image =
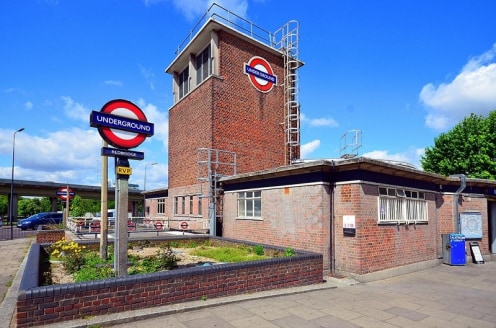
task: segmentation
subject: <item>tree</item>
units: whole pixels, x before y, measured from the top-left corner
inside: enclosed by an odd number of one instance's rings
[[[89,199],[83,199],[78,195],[76,195],[71,202],[70,209],[71,216],[76,217],[81,217],[85,215],[87,213],[96,213],[100,212],[100,208],[101,208],[99,200]]]
[[[2,195],[0,195],[0,216],[2,217],[8,215],[8,196]]]
[[[423,169],[426,171],[448,176],[454,174],[464,174],[469,178],[495,179],[496,175],[496,111],[492,111],[487,118],[474,114],[465,118],[450,131],[442,134],[435,138],[433,147],[427,147],[420,161]]]
[[[51,204],[49,198],[28,198],[20,197],[18,204],[18,214],[23,217],[27,217],[37,213],[44,212],[51,212]]]

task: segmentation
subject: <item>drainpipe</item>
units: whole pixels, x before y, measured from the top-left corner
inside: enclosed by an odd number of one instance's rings
[[[329,186],[331,207],[330,220],[330,229],[331,243],[330,266],[331,276],[335,274],[335,256],[336,252],[335,249],[336,245],[335,218],[335,181],[330,181]],[[335,167],[335,163],[336,162],[332,161],[332,170],[333,174],[336,170]]]
[[[460,186],[455,193],[454,200],[454,218],[457,231],[455,232],[460,233],[461,231],[459,219],[459,215],[458,211],[459,211],[458,205],[459,201],[459,196],[466,186],[466,177],[463,173],[458,175],[450,175],[450,177],[459,177],[460,179],[461,184]]]

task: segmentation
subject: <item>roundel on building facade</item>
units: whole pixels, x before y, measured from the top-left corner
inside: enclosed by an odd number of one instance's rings
[[[258,90],[262,92],[269,92],[275,84],[277,86],[277,77],[274,73],[270,64],[264,59],[260,57],[256,56],[249,59],[248,63],[244,63],[244,73],[247,74],[253,86]]]

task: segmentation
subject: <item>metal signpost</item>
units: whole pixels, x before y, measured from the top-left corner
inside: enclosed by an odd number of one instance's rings
[[[63,226],[66,228],[69,215],[69,212],[70,200],[74,198],[75,194],[75,192],[68,186],[66,187],[62,187],[57,190],[56,194],[58,198],[64,202],[65,202],[65,210],[63,216]]]
[[[116,212],[116,225],[114,251],[114,266],[117,276],[125,276],[127,273],[127,252],[128,234],[127,236],[128,222],[127,210],[128,202],[128,181],[129,177],[132,173],[132,169],[129,164],[129,159],[141,160],[144,159],[144,153],[128,150],[139,146],[148,137],[154,135],[154,124],[148,122],[145,115],[138,106],[129,101],[120,99],[108,101],[103,107],[100,112],[93,111],[90,116],[90,126],[97,127],[101,136],[107,143],[116,148],[102,147],[101,155],[115,157],[116,191],[115,196]]]

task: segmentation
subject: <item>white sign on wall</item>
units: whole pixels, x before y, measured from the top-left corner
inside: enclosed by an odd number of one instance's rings
[[[343,234],[346,236],[355,236],[356,234],[356,223],[355,216],[353,215],[343,215]]]

